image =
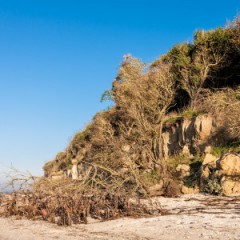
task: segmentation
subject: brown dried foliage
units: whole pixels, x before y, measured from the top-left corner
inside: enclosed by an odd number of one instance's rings
[[[25,218],[35,220],[43,220],[60,225],[70,225],[74,224],[87,223],[90,218],[102,221],[113,219],[126,216],[136,217],[147,216],[155,214],[159,214],[163,212],[159,206],[157,207],[141,205],[139,199],[131,200],[126,195],[108,193],[107,191],[102,192],[98,191],[87,193],[84,191],[76,188],[76,182],[74,183],[68,180],[59,182],[42,179],[34,185],[31,190],[21,190],[5,195],[4,194],[0,195],[0,217],[7,217],[14,216],[18,219]]]
[[[199,102],[198,109],[200,111],[211,113],[215,118],[217,123],[222,130],[223,134],[227,135],[231,139],[238,138],[240,135],[240,117],[239,119],[240,113],[240,89],[239,87],[235,89],[226,88],[213,93],[209,93],[205,95],[201,102]]]

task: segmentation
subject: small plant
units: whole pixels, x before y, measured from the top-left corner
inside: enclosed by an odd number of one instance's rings
[[[217,157],[219,157],[225,153],[230,152],[236,152],[236,153],[240,152],[240,140],[238,137],[237,139],[231,140],[226,143],[218,145],[219,146],[214,146],[212,149],[212,154]]]
[[[196,111],[195,111],[189,108],[190,109],[186,109],[178,113],[171,114],[171,115],[167,117],[164,123],[165,125],[169,124],[173,124],[184,119],[191,119],[195,118],[203,113]]]
[[[181,113],[181,117],[184,118],[192,118],[196,117],[200,115],[200,113],[191,109],[189,109],[185,110],[185,111]]]
[[[201,164],[203,160],[201,156],[197,154],[198,155],[196,155],[192,158],[189,157],[189,155],[182,153],[177,155],[176,155],[172,157],[168,160],[169,165],[176,168],[178,166],[176,165],[182,164],[186,164],[190,165],[195,163],[197,162],[201,162]]]
[[[175,168],[180,164],[189,164],[189,156],[188,156],[185,154],[177,154],[179,155],[175,155],[168,159],[168,164],[174,168]]]
[[[176,116],[171,116],[170,118],[170,116],[165,120],[164,124],[173,124],[180,120],[182,120],[182,117],[179,115],[174,115]]]
[[[210,175],[212,176],[206,179],[205,180],[203,191],[207,193],[217,195],[221,195],[222,193],[222,188],[220,182],[220,178],[216,177],[212,175]]]

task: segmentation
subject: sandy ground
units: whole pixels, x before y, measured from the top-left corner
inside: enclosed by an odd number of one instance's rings
[[[120,219],[104,222],[97,222],[84,225],[77,225],[69,227],[60,227],[56,225],[41,221],[17,220],[0,218],[0,240],[28,240],[57,239],[61,240],[65,239],[82,240],[82,239],[93,240],[103,239],[118,240],[128,239],[135,240],[149,240],[151,239],[172,240],[190,239],[195,240],[202,239],[227,240],[240,239],[240,196],[230,197],[220,197],[204,196],[205,195],[185,195],[180,198],[175,199],[163,198],[156,198],[152,200],[156,203],[161,203],[162,208],[170,210],[168,215],[146,218],[135,219],[127,218]]]

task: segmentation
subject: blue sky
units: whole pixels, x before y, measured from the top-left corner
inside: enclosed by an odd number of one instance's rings
[[[174,44],[184,41],[191,41],[194,33],[198,29],[210,29],[225,25],[227,19],[232,20],[240,11],[240,0],[187,1],[121,0],[84,1],[22,0],[0,0],[0,164],[0,172],[12,165],[21,170],[29,170],[35,175],[42,175],[42,167],[45,162],[54,158],[57,152],[63,151],[76,132],[84,128],[96,112],[106,108],[108,103],[100,103],[101,94],[110,87],[124,54],[129,53],[149,63],[170,49]]]

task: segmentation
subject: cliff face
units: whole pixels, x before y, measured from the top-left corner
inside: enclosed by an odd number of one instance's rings
[[[191,119],[184,119],[178,122],[171,127],[166,129],[162,136],[163,138],[163,146],[164,154],[165,158],[182,152],[183,154],[192,155],[196,154],[198,152],[202,153],[216,131],[217,125],[215,121],[212,116],[208,115],[201,115]]]

